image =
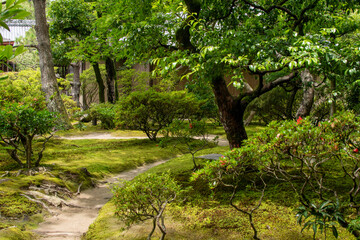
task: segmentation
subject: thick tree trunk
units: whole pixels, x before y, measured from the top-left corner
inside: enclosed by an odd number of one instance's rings
[[[300,74],[303,86],[303,98],[299,108],[298,109],[296,115],[296,119],[300,117],[305,117],[309,115],[314,101],[315,88],[314,87],[314,79],[312,75],[308,69],[304,69]]]
[[[105,88],[103,80],[101,74],[100,70],[99,65],[98,63],[94,63],[92,64],[94,71],[95,75],[97,84],[98,84],[99,90],[99,101],[100,103],[104,103],[105,101]]]
[[[46,0],[33,0],[35,13],[35,19],[36,23],[35,27],[38,44],[39,57],[40,61],[41,78],[42,88],[46,95],[47,106],[49,110],[53,112],[57,112],[61,114],[61,121],[67,128],[71,128],[71,124],[69,119],[64,105],[60,95],[55,74],[53,61],[51,53],[49,33],[45,10]]]
[[[243,123],[244,113],[247,105],[235,100],[229,93],[224,79],[222,76],[218,76],[212,79],[212,86],[215,96],[216,101],[219,109],[220,120],[223,126],[226,133],[230,148],[240,147],[243,141],[247,138],[247,134],[245,128],[244,121]]]
[[[72,64],[74,73],[73,77],[72,90],[72,95],[73,99],[76,103],[79,108],[80,106],[80,89],[81,85],[80,78],[80,62],[76,62],[78,63]]]
[[[107,90],[107,94],[108,102],[113,103],[115,103],[116,99],[116,90],[117,92],[115,81],[116,83],[116,72],[114,63],[112,59],[108,57],[107,57],[105,62],[106,66],[106,76]]]

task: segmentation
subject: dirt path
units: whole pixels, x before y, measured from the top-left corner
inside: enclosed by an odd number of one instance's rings
[[[70,204],[78,207],[65,207],[55,210],[55,215],[45,220],[34,232],[42,237],[39,239],[60,240],[78,240],[87,231],[90,224],[96,219],[99,210],[104,204],[108,202],[112,195],[109,188],[109,184],[114,183],[121,179],[131,180],[137,175],[144,172],[149,169],[165,162],[166,161],[160,161],[155,163],[145,165],[132,170],[126,171],[116,176],[103,181],[100,185],[95,188],[86,190],[77,197],[67,202]]]
[[[141,136],[123,137],[113,136],[109,133],[93,133],[85,135],[81,136],[77,136],[59,137],[62,139],[74,140],[87,139],[145,139],[148,137]],[[225,139],[218,139],[218,145],[221,146],[228,146],[229,144],[227,140]],[[208,137],[209,139],[213,139],[217,136],[215,135],[209,135]]]

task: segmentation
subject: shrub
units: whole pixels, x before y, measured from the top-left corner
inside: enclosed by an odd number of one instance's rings
[[[52,137],[51,132],[56,125],[56,117],[54,113],[49,112],[46,110],[37,110],[28,105],[23,105],[16,103],[6,103],[1,107],[0,116],[0,145],[4,147],[13,160],[17,162],[21,167],[25,166],[30,169],[33,165],[38,166],[42,158],[42,154],[45,149],[45,145],[50,138]],[[34,157],[33,141],[35,136],[44,136],[50,133],[50,136],[45,137],[42,147],[38,152],[38,157]]]
[[[27,103],[35,109],[39,110],[46,109],[46,104],[44,94],[41,90],[41,80],[39,71],[31,70],[25,70],[18,73],[11,72],[7,73],[8,78],[4,80],[0,81],[0,105],[2,105],[2,102],[18,102]]]
[[[118,186],[113,186],[114,199],[116,210],[116,215],[128,225],[130,225],[141,221],[145,221],[149,219],[153,219],[153,227],[147,239],[150,239],[157,226],[162,233],[161,239],[164,239],[166,234],[166,229],[164,223],[164,218],[163,214],[167,205],[175,200],[181,192],[181,188],[168,173],[163,173],[162,175],[150,174],[140,176],[131,181],[125,182]]]
[[[157,92],[151,89],[143,92],[133,92],[128,96],[121,99],[117,105],[116,112],[116,123],[120,128],[124,128],[144,131],[149,139],[155,141],[158,133],[162,129],[168,126],[175,119],[184,119],[191,118],[192,116],[200,114],[200,106],[203,102],[196,100],[193,94],[189,94],[184,91],[162,92]]]
[[[90,114],[92,118],[95,118],[100,120],[101,122],[101,127],[105,129],[113,129],[115,126],[114,120],[115,118],[115,108],[113,104],[107,103],[103,103],[99,104],[95,104],[91,106],[90,110]]]
[[[276,180],[288,183],[299,198],[301,205],[298,214],[299,223],[302,223],[302,218],[306,218],[305,228],[311,226],[315,236],[317,232],[330,228],[336,237],[338,233],[336,229],[338,225],[347,229],[351,229],[353,235],[359,238],[360,234],[356,227],[351,227],[359,212],[359,203],[360,159],[359,151],[360,137],[360,129],[359,118],[348,112],[339,114],[328,121],[321,122],[316,125],[308,118],[295,121],[272,122],[264,131],[246,141],[243,147],[239,149],[234,149],[226,154],[224,158],[217,161],[210,162],[201,170],[196,173],[194,178],[203,177],[208,180],[211,185],[222,184],[233,187],[234,192],[241,187],[241,181],[245,178],[253,178],[259,176],[261,181],[263,175],[274,177]],[[259,179],[251,181],[259,182]]]

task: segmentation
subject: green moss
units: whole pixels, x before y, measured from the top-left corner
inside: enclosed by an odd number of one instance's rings
[[[41,211],[41,208],[35,203],[30,201],[26,198],[22,196],[21,197],[18,193],[12,194],[0,193],[0,215],[1,217],[12,218],[19,218],[25,215],[32,215]]]
[[[23,231],[20,229],[16,227],[11,227],[4,229],[0,230],[0,240],[31,240],[35,239],[35,237],[33,233],[27,231]]]

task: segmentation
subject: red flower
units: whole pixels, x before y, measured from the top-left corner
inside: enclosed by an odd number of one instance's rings
[[[357,148],[353,149],[353,151],[354,153],[358,153],[360,151],[358,150],[360,149]]]
[[[297,125],[299,125],[303,119],[302,119],[300,115],[299,118],[297,120]]]
[[[192,123],[190,123],[189,126],[190,129],[194,128],[193,127]]]

